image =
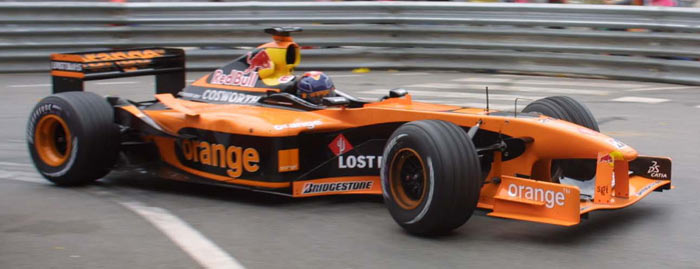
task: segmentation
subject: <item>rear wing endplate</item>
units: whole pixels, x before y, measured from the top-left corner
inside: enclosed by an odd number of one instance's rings
[[[183,49],[167,48],[141,48],[132,49],[53,54],[51,56],[51,73],[53,81],[53,93],[84,90],[83,81],[147,75],[156,75],[156,93],[167,93],[176,94],[185,87],[185,58]]]

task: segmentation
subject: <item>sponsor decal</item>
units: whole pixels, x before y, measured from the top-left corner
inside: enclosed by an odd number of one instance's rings
[[[507,187],[507,194],[511,197],[515,197],[520,199],[524,199],[541,202],[544,202],[547,208],[552,208],[555,206],[564,206],[565,196],[563,192],[549,190],[545,190],[541,188],[535,188],[528,186],[519,185],[512,183]]]
[[[298,164],[294,164],[292,165],[288,165],[280,166],[278,167],[279,171],[280,172],[297,171],[299,169]]]
[[[648,174],[653,178],[667,179],[668,177],[669,176],[665,173],[660,172],[660,168],[661,168],[657,161],[651,160],[652,164],[648,167],[647,174]]]
[[[284,75],[286,76],[281,76],[278,80],[279,83],[287,83],[293,80],[296,77],[293,75]]]
[[[244,72],[248,73],[256,71],[260,69],[267,69],[272,67],[272,63],[268,54],[266,50],[263,49],[257,53],[252,57],[252,52],[248,52],[246,60],[249,66]]]
[[[663,182],[660,180],[656,180],[656,181],[650,184],[639,190],[636,194],[636,196],[640,196],[649,190],[657,186]]]
[[[51,69],[53,70],[72,71],[76,72],[80,72],[83,70],[82,66],[83,65],[79,63],[65,62],[51,62]]]
[[[627,145],[620,141],[616,139],[612,138],[611,138],[607,140],[608,142],[609,143],[619,149],[621,149],[627,146]]]
[[[382,164],[383,156],[364,155],[354,156],[356,155],[344,156],[342,155],[338,157],[338,169],[349,169],[358,168],[360,169],[365,168],[376,169],[380,169]]]
[[[210,81],[211,84],[220,85],[237,86],[250,87],[254,87],[258,79],[258,73],[256,72],[243,71],[235,70],[231,70],[229,74],[224,74],[224,71],[221,69],[217,69],[212,75]]]
[[[301,93],[301,97],[307,99],[305,98],[310,98],[323,97],[328,95],[332,92],[331,91],[330,89],[326,90],[325,90],[308,93],[304,92]]]
[[[241,176],[244,171],[250,173],[257,172],[260,168],[260,156],[258,151],[254,148],[245,148],[232,145],[226,145],[195,140],[185,139],[181,141],[182,154],[187,161],[208,166],[217,167],[226,169],[226,175],[233,178],[237,178]]]
[[[538,122],[543,123],[547,123],[554,120],[554,119],[550,117],[545,117],[547,118],[541,118],[537,120]]]
[[[278,150],[278,171],[282,172],[299,171],[299,151],[298,147],[293,149]]]
[[[207,89],[202,93],[201,98],[203,100],[214,101],[218,101],[232,103],[256,103],[260,100],[261,96],[251,95],[243,93],[230,91],[218,90]]]
[[[353,149],[353,147],[350,143],[344,136],[343,134],[339,134],[328,146],[333,153],[337,156],[349,151]]]
[[[111,68],[115,65],[119,66],[124,71],[133,71],[138,69],[138,68],[147,66],[153,62],[149,59],[141,59],[139,60],[127,60],[111,62],[107,62],[89,63],[83,64],[84,69],[95,70]]]
[[[186,98],[201,99],[201,94],[194,93],[188,92],[180,92],[179,95]]]
[[[318,120],[314,120],[316,121],[300,122],[291,123],[287,124],[275,125],[272,127],[276,130],[292,129],[301,128],[314,129],[317,125],[322,125],[322,121]]]
[[[610,188],[612,188],[608,185],[603,185],[605,186],[597,186],[596,189],[596,193],[598,193],[602,195],[603,197],[607,196],[608,193],[610,193]]]
[[[160,49],[155,50],[149,49],[144,50],[135,50],[127,51],[109,52],[105,52],[85,54],[81,55],[84,62],[112,61],[126,60],[143,59],[149,59],[163,56],[165,53],[165,51]]]
[[[623,154],[618,151],[613,151],[613,152],[606,154],[599,158],[599,163],[606,163],[610,165],[610,166],[614,166],[614,161],[617,160],[623,160],[622,155]]]
[[[591,136],[595,136],[599,134],[599,133],[595,131],[588,128],[579,127],[577,129],[579,133]]]
[[[33,144],[34,133],[35,131],[35,126],[38,121],[40,117],[46,114],[57,114],[62,111],[61,107],[55,104],[43,104],[34,111],[30,117],[29,124],[26,135],[29,143]]]
[[[324,193],[335,192],[341,192],[363,190],[371,190],[373,185],[373,181],[354,181],[350,182],[343,182],[321,183],[304,183],[302,194]]]

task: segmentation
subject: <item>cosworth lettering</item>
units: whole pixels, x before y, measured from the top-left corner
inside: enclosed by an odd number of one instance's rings
[[[205,141],[201,141],[185,139],[182,142],[183,155],[186,160],[214,167],[227,168],[226,172],[229,177],[236,178],[240,177],[243,171],[250,172],[255,172],[259,170],[259,165],[260,157],[258,151],[253,148],[245,148],[232,145],[226,146],[222,144],[210,143]]]
[[[535,188],[528,186],[518,185],[511,183],[508,187],[507,192],[509,196],[524,199],[535,201],[544,202],[547,208],[552,208],[556,205],[560,206],[564,206],[565,196],[563,192],[557,192],[550,190],[546,190],[539,188]]]
[[[255,103],[259,101],[261,97],[260,96],[250,95],[242,93],[232,92],[228,91],[212,90],[205,90],[202,95],[200,99],[207,100],[216,101],[220,101],[232,103]]]
[[[382,160],[383,156],[364,155],[354,156],[355,155],[346,156],[342,155],[338,157],[338,168],[342,169],[363,168],[377,168],[377,169],[381,168]]]
[[[254,87],[258,79],[258,73],[253,71],[247,72],[236,70],[231,70],[229,74],[224,74],[222,69],[217,69],[212,75],[210,82],[211,84],[235,86]]]
[[[360,181],[358,182],[345,182],[323,183],[305,183],[303,189],[302,194],[306,194],[328,192],[339,192],[361,190],[372,190],[373,181]]]

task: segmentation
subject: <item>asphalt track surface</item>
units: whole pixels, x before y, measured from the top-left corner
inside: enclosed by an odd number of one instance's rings
[[[617,138],[634,147],[642,154],[671,156],[673,160],[673,183],[677,189],[661,193],[654,193],[631,207],[613,211],[595,211],[578,226],[564,227],[487,217],[484,212],[478,212],[463,226],[450,235],[434,238],[415,237],[404,232],[391,218],[378,196],[343,196],[294,199],[232,189],[169,181],[136,174],[112,174],[92,185],[78,188],[60,188],[45,182],[32,166],[27,152],[24,132],[29,113],[35,103],[50,92],[50,77],[46,74],[0,74],[0,244],[0,268],[163,268],[234,267],[241,265],[247,268],[658,268],[700,268],[700,222],[699,139],[700,87],[667,84],[593,79],[444,72],[373,72],[362,74],[343,72],[330,73],[338,87],[362,97],[377,98],[393,87],[404,87],[414,94],[414,99],[435,102],[484,106],[483,87],[490,86],[492,107],[510,109],[515,97],[535,98],[553,95],[569,95],[587,104],[599,121],[602,132]],[[153,91],[153,78],[141,77],[90,82],[87,89],[103,94],[118,95],[137,100],[149,99]],[[188,79],[196,79],[202,73],[189,73]]]

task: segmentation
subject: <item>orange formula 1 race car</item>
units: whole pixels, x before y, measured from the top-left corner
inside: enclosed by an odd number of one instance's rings
[[[476,208],[488,210],[490,216],[570,226],[580,222],[580,217],[594,210],[623,208],[633,204],[652,192],[671,188],[671,159],[664,157],[642,156],[626,144],[600,133],[595,119],[586,107],[572,98],[557,96],[536,100],[517,113],[414,102],[405,90],[395,88],[379,101],[361,100],[339,90],[315,104],[299,97],[294,89],[298,84],[292,71],[300,62],[299,46],[289,36],[299,28],[269,28],[273,41],[259,47],[185,86],[183,50],[156,48],[52,55],[53,94],[40,101],[30,115],[27,131],[28,147],[35,166],[44,177],[58,185],[80,185],[99,179],[112,170],[139,165],[153,169],[166,178],[239,187],[294,197],[345,194],[383,194],[385,203],[396,222],[412,234],[443,234],[464,224]],[[136,102],[117,97],[103,97],[82,90],[84,80],[155,74],[157,95],[153,101]]]

